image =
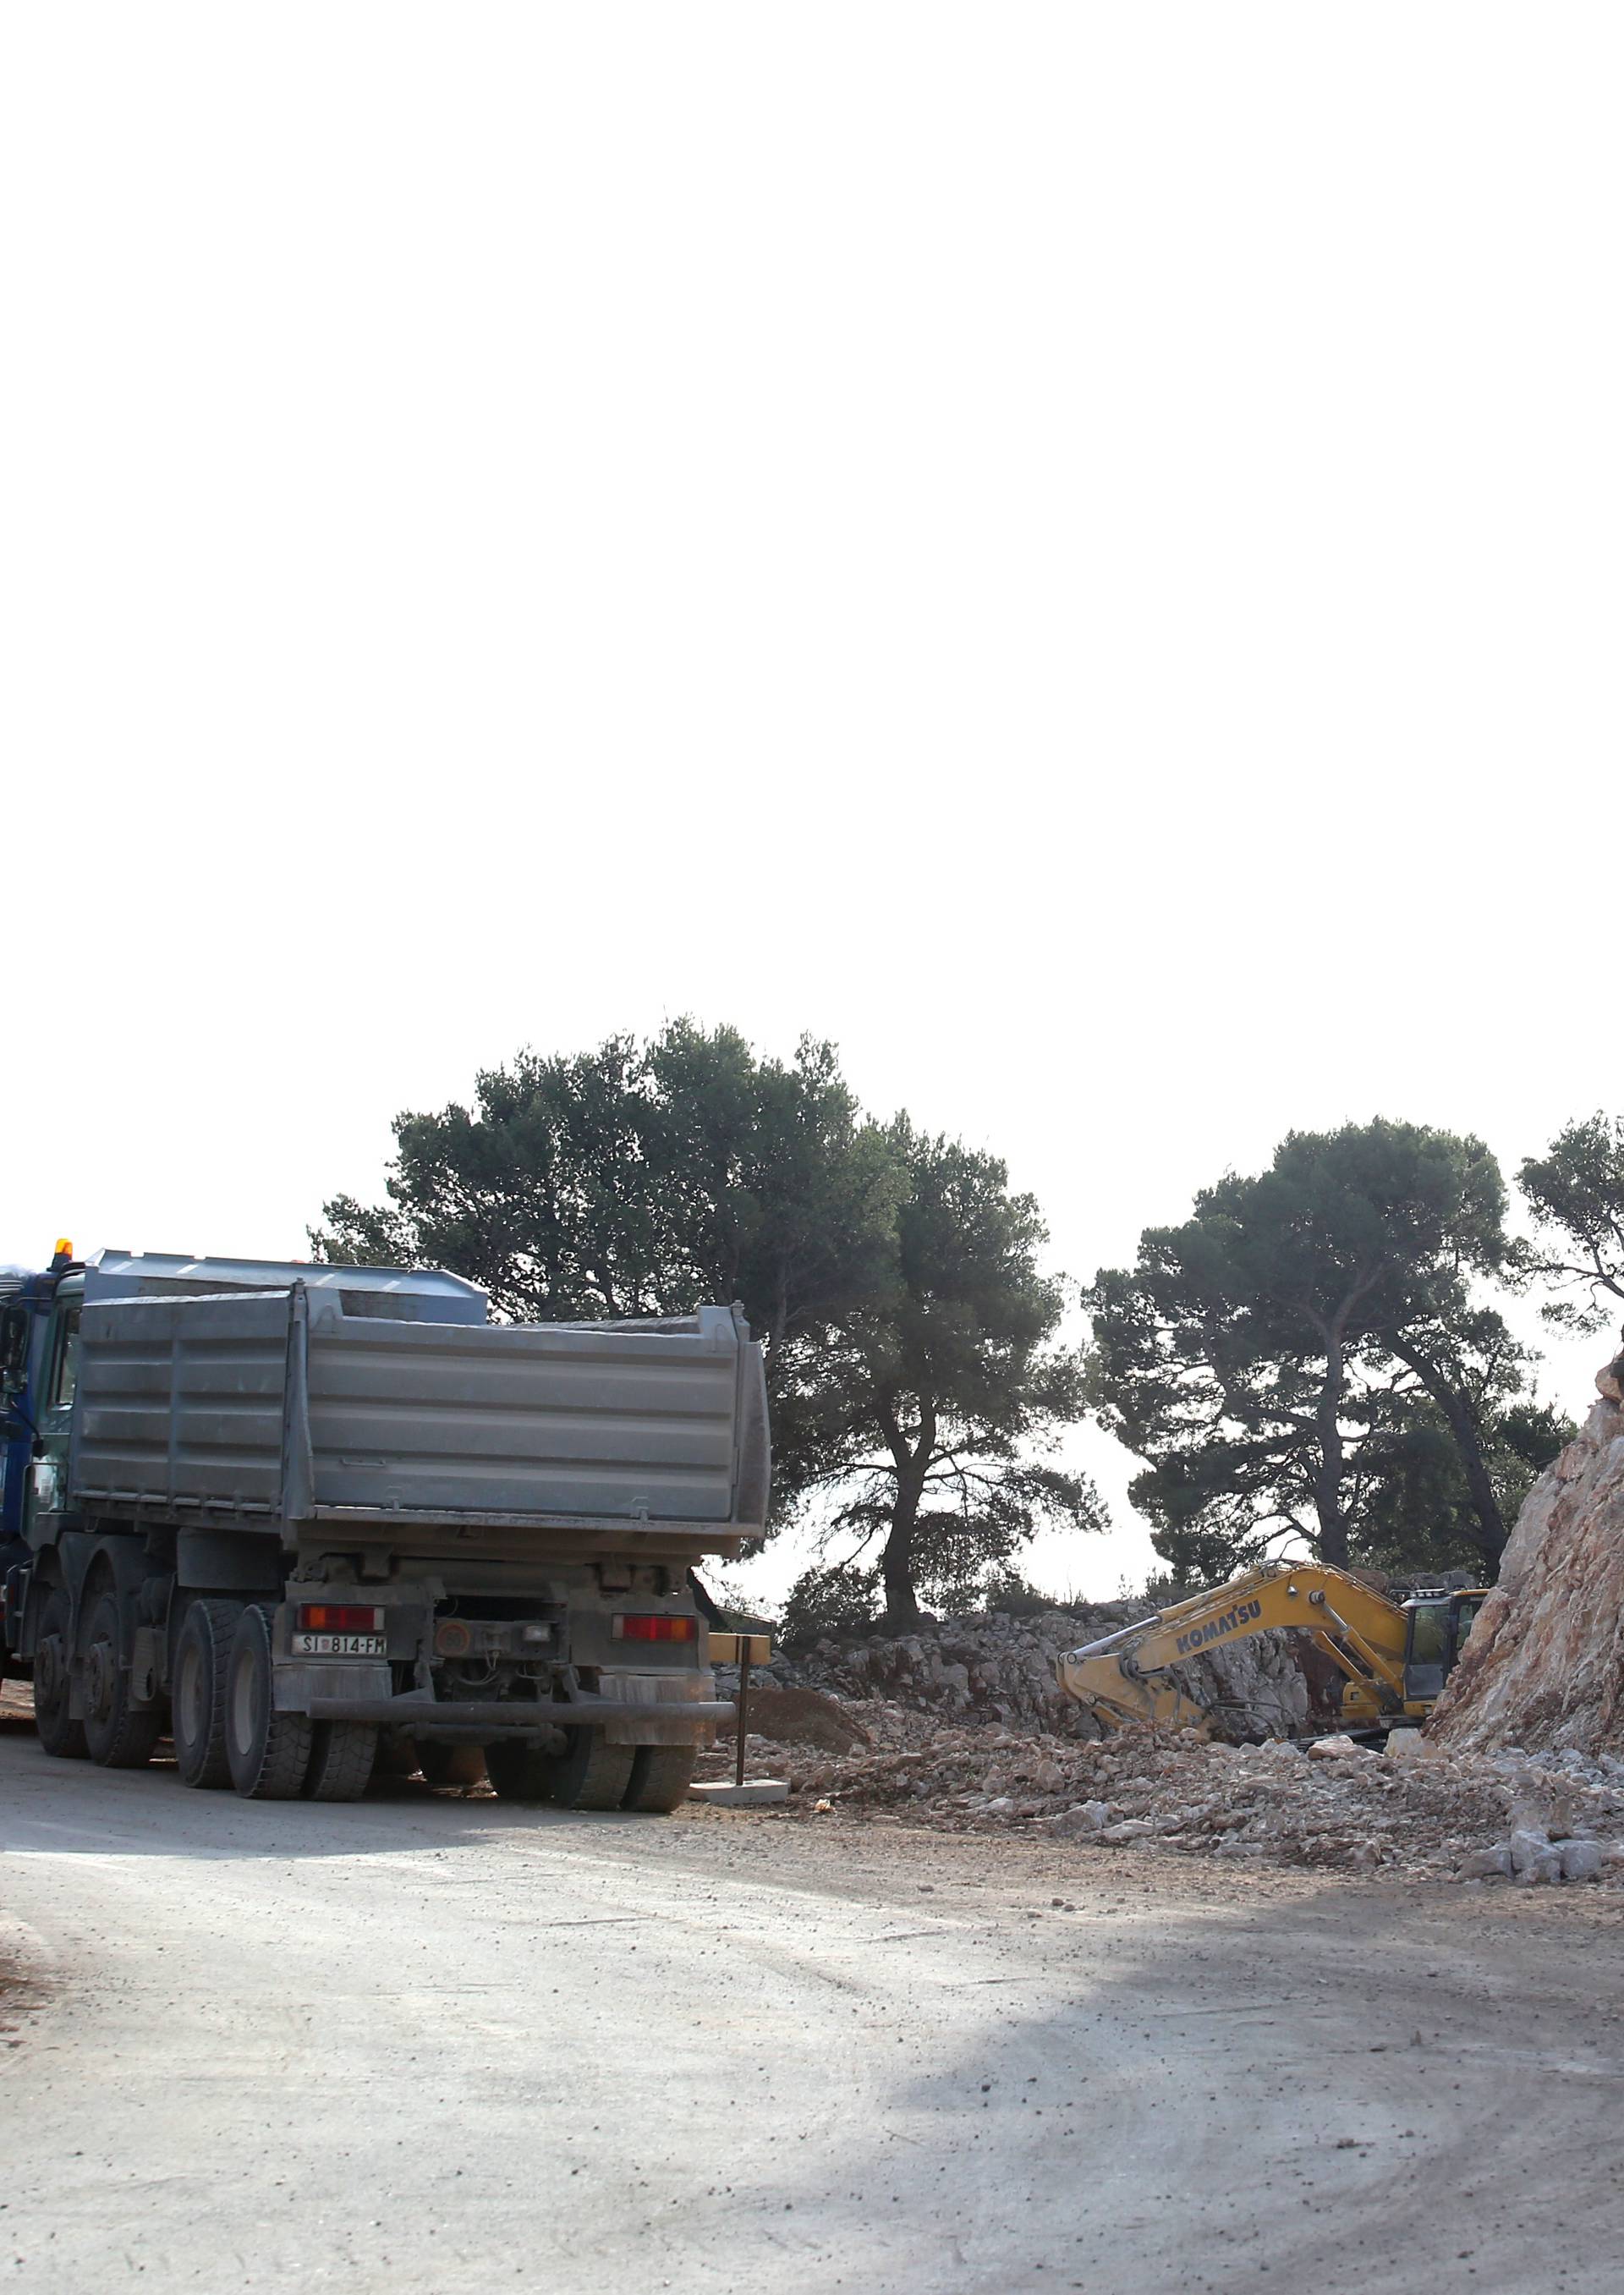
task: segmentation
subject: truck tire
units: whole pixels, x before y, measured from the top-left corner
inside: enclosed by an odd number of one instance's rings
[[[483,1782],[487,1775],[485,1750],[476,1744],[461,1744],[427,1742],[416,1745],[417,1765],[426,1783],[434,1787],[455,1786],[467,1790]]]
[[[69,1687],[71,1665],[69,1634],[69,1606],[66,1591],[57,1587],[45,1595],[35,1657],[34,1700],[37,1736],[44,1752],[55,1758],[83,1759],[88,1754],[83,1724],[69,1718]]]
[[[226,1750],[232,1782],[238,1793],[246,1798],[291,1800],[299,1797],[311,1760],[314,1726],[307,1716],[274,1711],[271,1639],[272,1605],[255,1603],[245,1606],[236,1626],[229,1655],[225,1719]]]
[[[608,1744],[598,1728],[567,1731],[568,1745],[557,1758],[552,1799],[556,1805],[585,1809],[610,1810],[621,1807],[631,1782],[637,1748]]]
[[[118,1596],[109,1585],[93,1603],[80,1662],[86,1712],[83,1726],[87,1754],[100,1767],[136,1768],[147,1765],[161,1733],[163,1711],[158,1703],[137,1707],[131,1703],[131,1678],[128,1667],[120,1662],[123,1629]]]
[[[691,1746],[643,1746],[635,1749],[630,1780],[622,1806],[627,1809],[645,1813],[669,1814],[686,1800],[697,1761],[697,1749]]]
[[[172,1734],[179,1777],[187,1786],[201,1789],[221,1789],[232,1783],[225,1741],[225,1714],[230,1652],[243,1605],[235,1600],[199,1598],[189,1604],[176,1644],[172,1698]]]
[[[567,1749],[558,1755],[498,1740],[486,1746],[486,1763],[490,1782],[500,1797],[587,1810],[619,1809],[629,1787],[636,1748],[608,1744],[600,1729],[581,1728],[567,1731]]]
[[[375,1725],[337,1721],[314,1724],[312,1748],[304,1789],[306,1798],[327,1801],[355,1801],[363,1796],[371,1779],[378,1752],[379,1731]]]

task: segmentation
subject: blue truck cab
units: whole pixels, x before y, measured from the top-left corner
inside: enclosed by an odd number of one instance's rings
[[[27,1678],[32,1664],[12,1651],[8,1619],[30,1554],[29,1533],[37,1505],[54,1510],[64,1488],[69,1432],[77,1372],[78,1320],[84,1289],[83,1270],[67,1239],[61,1239],[45,1270],[0,1269],[0,1673]]]

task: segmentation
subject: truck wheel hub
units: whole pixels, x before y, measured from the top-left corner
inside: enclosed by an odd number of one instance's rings
[[[86,1662],[86,1701],[93,1712],[99,1716],[107,1711],[112,1683],[111,1651],[109,1645],[99,1641],[92,1645]]]
[[[61,1695],[65,1686],[61,1659],[61,1643],[60,1636],[53,1635],[43,1639],[38,1646],[36,1659],[36,1695],[39,1701],[47,1706],[54,1704]]]

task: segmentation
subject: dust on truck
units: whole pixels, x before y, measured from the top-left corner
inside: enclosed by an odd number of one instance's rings
[[[183,1781],[260,1799],[352,1800],[363,1791],[382,1743],[412,1742],[430,1771],[437,1749],[478,1745],[500,1795],[583,1808],[668,1811],[685,1795],[698,1752],[732,1706],[716,1697],[689,1571],[702,1556],[732,1556],[765,1521],[771,1470],[762,1356],[738,1307],[704,1306],[690,1318],[583,1325],[492,1324],[478,1288],[446,1272],[103,1253],[81,1265],[62,1245],[47,1271],[12,1279],[0,1303],[5,1476],[0,1529],[7,1664],[33,1678],[39,1740],[50,1755],[143,1766],[167,1731]]]

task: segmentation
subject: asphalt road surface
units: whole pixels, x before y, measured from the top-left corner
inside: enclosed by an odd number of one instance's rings
[[[1623,2285],[1624,1928],[1602,1891],[1420,1891],[1198,1869],[1170,1856],[956,1838],[853,1820],[702,1812],[665,1820],[532,1812],[399,1785],[355,1807],[258,1804],[183,1790],[171,1773],[119,1774],[47,1760],[15,1724],[0,1736],[0,1902],[37,2005],[8,2007],[0,2079],[0,2284],[36,2291],[303,2289],[636,2291],[1605,2291]]]

